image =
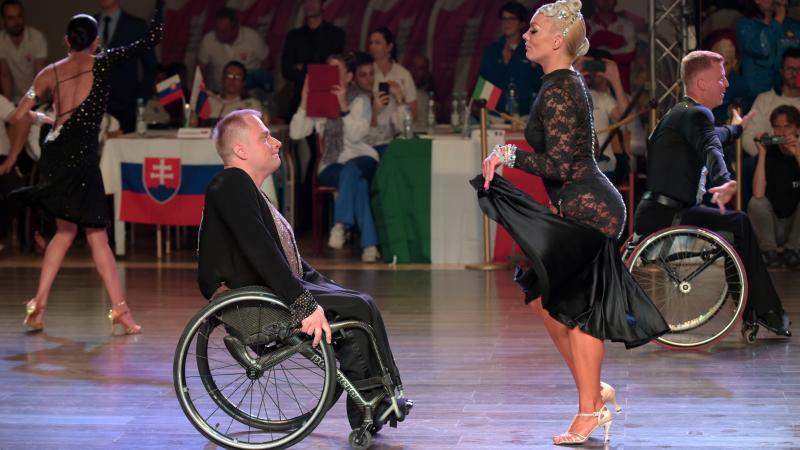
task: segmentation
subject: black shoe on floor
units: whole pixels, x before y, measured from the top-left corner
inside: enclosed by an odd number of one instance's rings
[[[765,264],[769,267],[776,267],[780,266],[781,262],[780,256],[778,255],[777,251],[773,250],[766,251],[762,251],[762,257]]]
[[[791,322],[785,312],[780,315],[771,310],[761,316],[757,317],[757,323],[777,335],[785,337],[791,337],[792,335],[790,330]]]
[[[800,252],[796,249],[784,249],[783,256],[782,258],[785,265],[789,268],[796,268],[800,263]]]

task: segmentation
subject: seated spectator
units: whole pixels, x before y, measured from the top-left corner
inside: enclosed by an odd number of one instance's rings
[[[208,100],[211,112],[209,119],[215,122],[220,118],[235,110],[246,109],[252,109],[261,112],[261,104],[255,99],[242,97],[245,86],[245,81],[247,77],[247,71],[244,65],[237,61],[231,61],[224,66],[221,81],[222,89],[219,95],[210,95]]]
[[[739,20],[736,25],[736,39],[742,59],[742,74],[746,79],[751,96],[755,96],[763,92],[768,91],[780,83],[779,77],[782,61],[782,57],[787,49],[799,47],[800,43],[800,22],[788,17],[786,1],[773,1],[753,0],[748,5],[748,10],[745,17]]]
[[[782,84],[778,87],[759,94],[754,101],[752,108],[755,113],[748,127],[743,132],[743,150],[752,156],[758,156],[758,150],[753,138],[771,130],[769,118],[772,111],[780,105],[790,105],[800,108],[800,87],[797,83],[797,77],[800,73],[800,48],[786,50],[783,56],[780,73],[782,77]]]
[[[417,114],[417,91],[413,78],[408,70],[398,63],[398,52],[394,35],[388,28],[382,27],[372,32],[369,36],[368,43],[369,52],[374,61],[374,86],[373,91],[377,96],[381,83],[389,83],[393,92],[399,92],[400,96],[396,96],[399,105],[407,105],[413,121]]]
[[[787,267],[797,267],[800,263],[800,209],[797,205],[800,201],[800,143],[797,138],[800,127],[800,112],[795,106],[781,105],[773,110],[770,115],[773,136],[784,138],[785,144],[765,144],[761,142],[756,143],[758,154],[755,172],[753,179],[753,196],[750,200],[748,210],[765,262],[770,266],[778,265],[780,261],[777,251],[779,246],[783,246],[783,261]],[[763,132],[762,137],[768,134]]]
[[[269,72],[268,49],[262,37],[254,29],[239,25],[238,13],[234,9],[225,7],[220,9],[216,15],[214,30],[206,33],[201,42],[198,53],[198,61],[202,67],[207,88],[214,92],[221,92],[222,88],[221,82],[224,68],[231,61],[238,61],[243,64],[247,71],[251,72],[251,78],[262,79]]]
[[[628,106],[629,100],[622,86],[618,68],[615,62],[610,59],[611,54],[605,51],[591,49],[587,58],[581,58],[576,66],[587,79],[593,106],[593,114],[598,144],[601,148],[609,138],[609,132],[600,132],[621,119],[622,114]],[[629,133],[625,126],[617,131],[613,131],[610,143],[606,145],[602,153],[597,159],[598,165],[602,172],[614,183],[620,183],[628,173],[616,174],[617,162],[617,155],[624,155],[626,137],[624,136]],[[600,65],[601,61],[604,65],[604,70],[600,71]]]
[[[428,124],[429,100],[436,97],[436,91],[432,74],[430,70],[430,65],[427,57],[421,54],[417,54],[412,59],[412,65],[410,70],[416,87],[417,97],[417,115],[415,123],[415,128],[420,129],[426,128]]]
[[[15,109],[15,105],[4,96],[0,94],[0,216],[0,253],[6,246],[6,241],[11,222],[22,206],[15,201],[6,198],[10,192],[27,184],[27,179],[17,166],[17,160],[21,152],[22,142],[13,148],[6,130],[6,124],[11,122]]]
[[[607,51],[611,54],[618,67],[622,84],[626,92],[630,92],[630,82],[631,64],[636,55],[636,32],[634,23],[627,18],[625,12],[617,11],[617,0],[595,0],[596,11],[587,24],[588,38],[592,48]]]
[[[530,62],[526,56],[525,44],[522,40],[522,34],[529,27],[530,13],[528,9],[518,2],[512,1],[504,4],[499,8],[500,27],[502,36],[483,50],[479,74],[483,78],[490,82],[502,90],[496,109],[500,112],[512,113],[508,95],[510,86],[514,86],[515,90],[517,113],[523,117],[529,114],[533,100],[541,85],[542,69],[538,64]]]
[[[341,84],[334,89],[341,113],[341,119],[310,118],[306,115],[307,105],[309,101],[307,80],[304,84],[300,106],[290,122],[290,135],[292,139],[301,139],[316,131],[321,137],[323,152],[319,166],[319,180],[322,185],[337,187],[337,194],[334,207],[334,225],[331,229],[328,246],[338,249],[343,247],[348,229],[356,226],[360,232],[363,262],[375,262],[379,259],[378,239],[370,204],[370,182],[376,169],[379,157],[375,149],[365,142],[372,115],[370,96],[373,81],[371,73],[372,62],[367,54],[349,54],[330,56],[327,63],[339,67]]]

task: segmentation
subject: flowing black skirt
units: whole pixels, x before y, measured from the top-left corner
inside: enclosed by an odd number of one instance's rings
[[[627,348],[639,346],[669,331],[669,327],[652,302],[624,266],[614,240],[585,224],[554,214],[499,175],[495,176],[488,191],[483,190],[484,176],[480,175],[469,182],[478,192],[479,205],[487,216],[502,225],[520,247],[532,264],[525,271],[518,267],[513,278],[523,289],[527,303],[541,296],[543,307],[557,320],[570,328],[577,327],[598,339],[624,343]]]

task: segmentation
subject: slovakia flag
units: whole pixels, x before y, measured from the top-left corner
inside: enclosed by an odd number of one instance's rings
[[[179,75],[174,75],[157,84],[156,88],[159,94],[159,101],[163,107],[175,101],[184,99],[184,95]]]
[[[222,170],[223,165],[198,165],[182,164],[181,158],[157,157],[145,157],[142,163],[121,162],[122,190],[120,217],[122,221],[138,223],[195,226],[200,224],[206,187],[215,174]]]

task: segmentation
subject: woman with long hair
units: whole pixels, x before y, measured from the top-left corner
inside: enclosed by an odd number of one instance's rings
[[[527,271],[518,270],[514,278],[523,288],[525,300],[540,318],[571,372],[577,388],[579,411],[566,432],[553,438],[555,445],[566,445],[584,443],[596,428],[604,426],[607,440],[613,417],[604,402],[616,402],[614,388],[600,381],[605,339],[624,343],[628,348],[640,345],[668,331],[668,326],[650,300],[623,266],[615,244],[625,224],[625,206],[619,193],[601,172],[595,159],[599,150],[592,115],[592,103],[582,76],[572,66],[575,60],[587,52],[589,46],[579,0],[561,0],[540,7],[532,17],[529,30],[524,34],[527,58],[541,65],[544,72],[541,89],[533,106],[524,135],[537,153],[517,150],[513,145],[497,146],[483,162],[483,180],[480,176],[471,182],[478,189],[480,206],[490,217],[504,225],[532,263]],[[501,163],[543,177],[552,203],[550,208],[540,205],[494,172]]]
[[[44,326],[43,318],[52,285],[63,259],[78,231],[79,226],[84,228],[96,267],[104,283],[112,304],[109,314],[113,326],[121,325],[125,334],[138,334],[142,329],[135,321],[126,303],[113,254],[109,246],[106,228],[109,221],[106,205],[105,192],[99,167],[99,151],[98,136],[100,123],[106,110],[110,88],[110,75],[117,63],[146,51],[160,41],[163,0],[156,3],[156,12],[146,37],[127,46],[108,49],[98,54],[98,27],[95,18],[85,14],[78,14],[69,21],[65,41],[69,49],[68,56],[44,68],[35,78],[33,84],[16,109],[13,120],[52,124],[54,129],[46,136],[39,165],[40,176],[37,184],[15,193],[40,206],[56,219],[57,232],[46,248],[36,296],[27,302],[24,324],[34,330],[42,330]],[[32,110],[38,99],[52,95],[56,116],[54,120]]]

